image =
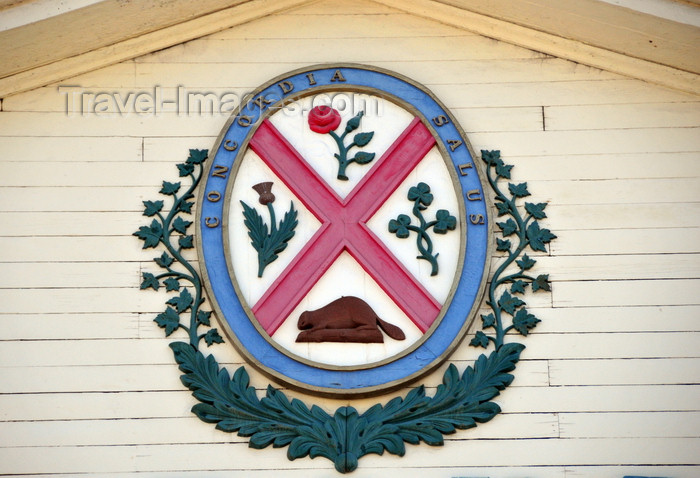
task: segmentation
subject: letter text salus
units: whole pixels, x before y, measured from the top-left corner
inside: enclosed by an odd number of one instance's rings
[[[465,170],[470,169],[474,168],[473,167],[472,163],[464,163],[466,164],[462,164],[458,165],[459,171],[461,176],[466,176],[468,175],[468,171]]]
[[[450,150],[453,152],[454,152],[456,148],[463,144],[461,140],[447,140],[447,142],[450,146]]]
[[[472,214],[468,217],[470,218],[470,222],[475,225],[480,225],[484,224],[484,216],[481,214]]]
[[[475,189],[467,192],[466,196],[469,201],[481,201],[482,199],[481,193],[479,189]]]
[[[443,115],[439,115],[439,116],[433,118],[432,120],[437,127],[442,126],[448,123],[449,123],[449,119],[447,117]]]

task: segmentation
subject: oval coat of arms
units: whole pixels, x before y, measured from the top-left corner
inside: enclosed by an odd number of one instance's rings
[[[387,71],[357,65],[322,65],[288,73],[261,86],[238,108],[224,128],[212,152],[201,190],[197,215],[200,265],[212,305],[239,351],[252,364],[273,377],[295,387],[322,394],[348,396],[386,391],[419,377],[444,361],[463,337],[478,309],[487,276],[490,256],[489,211],[482,182],[465,137],[454,117],[429,90],[404,77]]]

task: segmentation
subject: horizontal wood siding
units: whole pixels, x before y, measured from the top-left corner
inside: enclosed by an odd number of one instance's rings
[[[87,92],[138,93],[160,88],[164,96],[177,94],[178,85],[197,92],[246,92],[271,78],[298,67],[325,62],[358,62],[394,70],[430,87],[457,116],[475,149],[500,149],[517,182],[527,181],[535,202],[548,201],[546,225],[558,236],[546,254],[537,254],[537,273],[549,273],[553,291],[526,297],[529,307],[543,322],[522,342],[526,345],[512,385],[496,399],[504,412],[486,424],[448,436],[444,447],[408,446],[406,457],[367,455],[353,477],[445,478],[474,476],[551,478],[645,476],[696,477],[700,470],[700,98],[569,62],[420,18],[368,1],[345,2],[326,0],[282,13],[46,87],[4,98],[0,115],[0,337],[0,475],[66,476],[85,473],[105,477],[137,473],[150,476],[319,478],[338,475],[324,458],[287,461],[285,449],[250,450],[244,438],[218,431],[190,414],[195,401],[182,385],[166,338],[152,320],[163,309],[167,294],[139,291],[140,272],[152,270],[155,253],[130,234],[143,224],[142,200],[154,199],[162,181],[176,178],[175,163],[185,159],[188,148],[210,148],[227,119],[227,114],[128,114],[112,104],[105,113],[65,112],[68,98],[58,86],[78,86]],[[349,403],[361,410],[407,392],[406,388],[387,396],[348,401],[317,398],[285,389],[288,394],[331,411]],[[229,343],[210,349],[231,370],[245,363]],[[450,360],[463,371],[481,352],[463,343]],[[446,368],[445,364],[421,381],[432,394]],[[270,380],[248,365],[254,386],[262,392]]]

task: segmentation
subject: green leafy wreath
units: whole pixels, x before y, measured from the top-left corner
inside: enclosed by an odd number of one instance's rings
[[[483,329],[493,329],[489,334],[478,330],[470,345],[488,348],[492,342],[495,348],[489,355],[481,354],[475,362],[460,374],[454,365],[450,364],[433,396],[427,396],[423,385],[414,388],[403,397],[396,397],[384,405],[376,404],[361,414],[354,407],[341,406],[331,415],[315,404],[309,408],[302,400],[288,398],[283,392],[269,385],[263,398],[259,398],[244,367],[239,367],[232,376],[210,355],[205,357],[199,348],[202,340],[209,346],[224,340],[210,322],[211,312],[202,310],[204,299],[200,275],[183,255],[183,250],[193,248],[193,236],[187,232],[192,223],[181,216],[191,214],[193,194],[201,178],[208,151],[191,149],[186,162],[177,165],[181,177],[190,177],[190,186],[182,193],[182,184],[164,181],[160,193],[172,199],[172,205],[166,215],[163,201],[144,201],[144,216],[155,218],[149,226],[143,226],[133,234],[143,240],[143,249],[163,246],[165,251],[153,261],[166,271],[157,275],[143,271],[141,289],[164,290],[177,293],[166,302],[166,310],[153,319],[168,337],[179,328],[187,333],[189,340],[172,342],[170,346],[182,375],[181,380],[199,402],[191,410],[205,423],[215,423],[217,429],[250,438],[249,447],[256,448],[288,446],[287,455],[289,459],[321,456],[333,461],[337,472],[346,473],[356,469],[360,458],[368,454],[389,453],[402,456],[406,453],[405,443],[438,446],[443,444],[443,436],[487,422],[501,411],[493,399],[513,381],[512,372],[525,346],[518,343],[504,343],[505,335],[514,330],[524,336],[540,321],[524,307],[525,303],[521,298],[529,285],[534,292],[551,290],[547,274],[534,277],[528,273],[536,261],[523,252],[528,248],[546,253],[545,245],[557,236],[541,227],[536,220],[545,218],[545,203],[524,203],[524,216],[515,201],[529,195],[526,183],[508,184],[509,196],[503,193],[498,185],[499,178],[510,179],[511,166],[503,162],[498,151],[482,151],[482,159],[486,163],[488,180],[494,191],[498,216],[510,216],[506,221],[498,223],[503,239],[497,238],[497,250],[506,253],[506,258],[495,271],[489,287],[487,303],[493,312],[481,316]],[[504,276],[505,271],[514,261],[518,267],[516,272]],[[509,318],[511,324],[504,327],[504,320]],[[511,242],[510,236],[518,238],[515,244]],[[208,331],[199,333],[200,326]]]

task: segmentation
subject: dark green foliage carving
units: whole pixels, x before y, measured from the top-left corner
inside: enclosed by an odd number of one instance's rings
[[[503,162],[498,151],[482,151],[482,159],[487,165],[487,178],[495,194],[496,205],[499,216],[511,216],[505,221],[496,223],[504,238],[514,236],[514,240],[496,238],[496,249],[507,253],[507,257],[496,270],[488,290],[488,303],[494,312],[486,317],[482,316],[484,329],[493,329],[493,336],[480,332],[471,340],[470,345],[487,348],[489,342],[493,342],[497,349],[503,345],[505,336],[509,331],[514,330],[525,337],[540,320],[524,308],[525,304],[516,294],[524,294],[529,284],[533,292],[551,290],[548,274],[541,274],[535,277],[525,272],[534,266],[537,262],[524,252],[528,247],[534,251],[548,252],[545,245],[557,237],[547,229],[541,228],[537,220],[546,218],[546,203],[524,203],[525,215],[521,211],[515,200],[530,195],[526,183],[508,184],[509,196],[503,193],[498,183],[499,179],[510,179],[512,167]],[[505,274],[505,270],[514,262],[519,270],[510,274]],[[504,326],[504,313],[512,317],[512,325]]]
[[[420,253],[416,258],[428,261],[431,265],[431,276],[437,275],[439,270],[437,259],[439,253],[433,254],[433,243],[428,233],[431,227],[436,234],[444,234],[456,228],[456,218],[450,214],[447,210],[441,209],[437,211],[435,220],[427,222],[422,213],[431,205],[434,198],[430,188],[426,183],[421,182],[415,186],[410,188],[407,196],[408,200],[413,201],[414,205],[412,210],[413,214],[419,221],[419,225],[412,225],[410,217],[404,214],[399,215],[396,219],[389,220],[388,230],[399,238],[408,238],[411,231],[416,233],[416,245]]]
[[[191,411],[205,422],[215,424],[217,429],[247,437],[251,448],[287,447],[288,459],[323,457],[333,462],[337,471],[344,473],[356,470],[360,458],[366,455],[387,453],[402,456],[406,453],[405,443],[438,446],[443,444],[443,436],[487,422],[502,410],[492,400],[513,381],[513,371],[525,346],[518,343],[504,343],[503,338],[511,328],[525,336],[540,321],[525,308],[525,302],[518,297],[530,284],[533,290],[550,290],[547,274],[532,277],[524,273],[535,265],[535,261],[522,252],[528,246],[534,249],[527,231],[536,215],[544,215],[544,205],[538,203],[524,220],[515,206],[515,194],[510,198],[503,195],[489,174],[489,181],[496,192],[499,210],[511,215],[515,228],[506,220],[502,229],[519,238],[516,246],[509,245],[508,257],[495,273],[488,301],[493,312],[481,316],[483,329],[495,329],[495,337],[478,330],[471,344],[485,347],[494,342],[495,348],[488,355],[483,354],[460,375],[454,364],[449,366],[433,395],[428,397],[424,386],[415,387],[403,397],[396,397],[384,405],[376,404],[361,414],[353,407],[340,407],[331,414],[315,405],[309,406],[297,399],[290,399],[281,391],[269,385],[263,397],[259,398],[244,367],[238,368],[233,375],[219,365],[213,355],[205,356],[199,348],[202,338],[207,345],[224,342],[215,328],[199,334],[199,326],[210,327],[211,312],[202,310],[201,280],[197,272],[182,254],[182,240],[191,224],[177,215],[190,212],[192,192],[200,180],[205,152],[191,150],[187,163],[178,166],[180,174],[192,177],[192,185],[181,196],[179,183],[165,183],[161,193],[173,197],[173,209],[164,217],[162,201],[144,202],[146,216],[157,217],[150,226],[143,226],[134,234],[144,241],[144,248],[162,245],[166,250],[153,261],[167,272],[157,275],[144,272],[141,288],[159,289],[161,279],[167,290],[179,292],[167,300],[167,308],[154,319],[168,336],[179,329],[187,331],[189,341],[175,341],[170,345],[182,375],[181,380],[198,402]],[[508,177],[512,167],[503,164],[497,152],[482,152],[484,159],[499,177]],[[432,201],[429,189],[419,188],[413,200],[425,207]],[[555,236],[539,226],[535,235],[544,245]],[[513,262],[520,268],[518,272],[503,277],[504,269]],[[503,328],[502,321],[503,312],[513,317],[512,326]],[[495,288],[509,283],[510,288],[495,299]],[[182,322],[182,315],[189,316],[189,322]],[[185,271],[174,270],[178,263]],[[181,287],[180,283],[190,283],[191,287]],[[436,223],[447,218],[436,217]],[[180,247],[172,245],[175,238]],[[527,190],[523,184],[518,191]]]

